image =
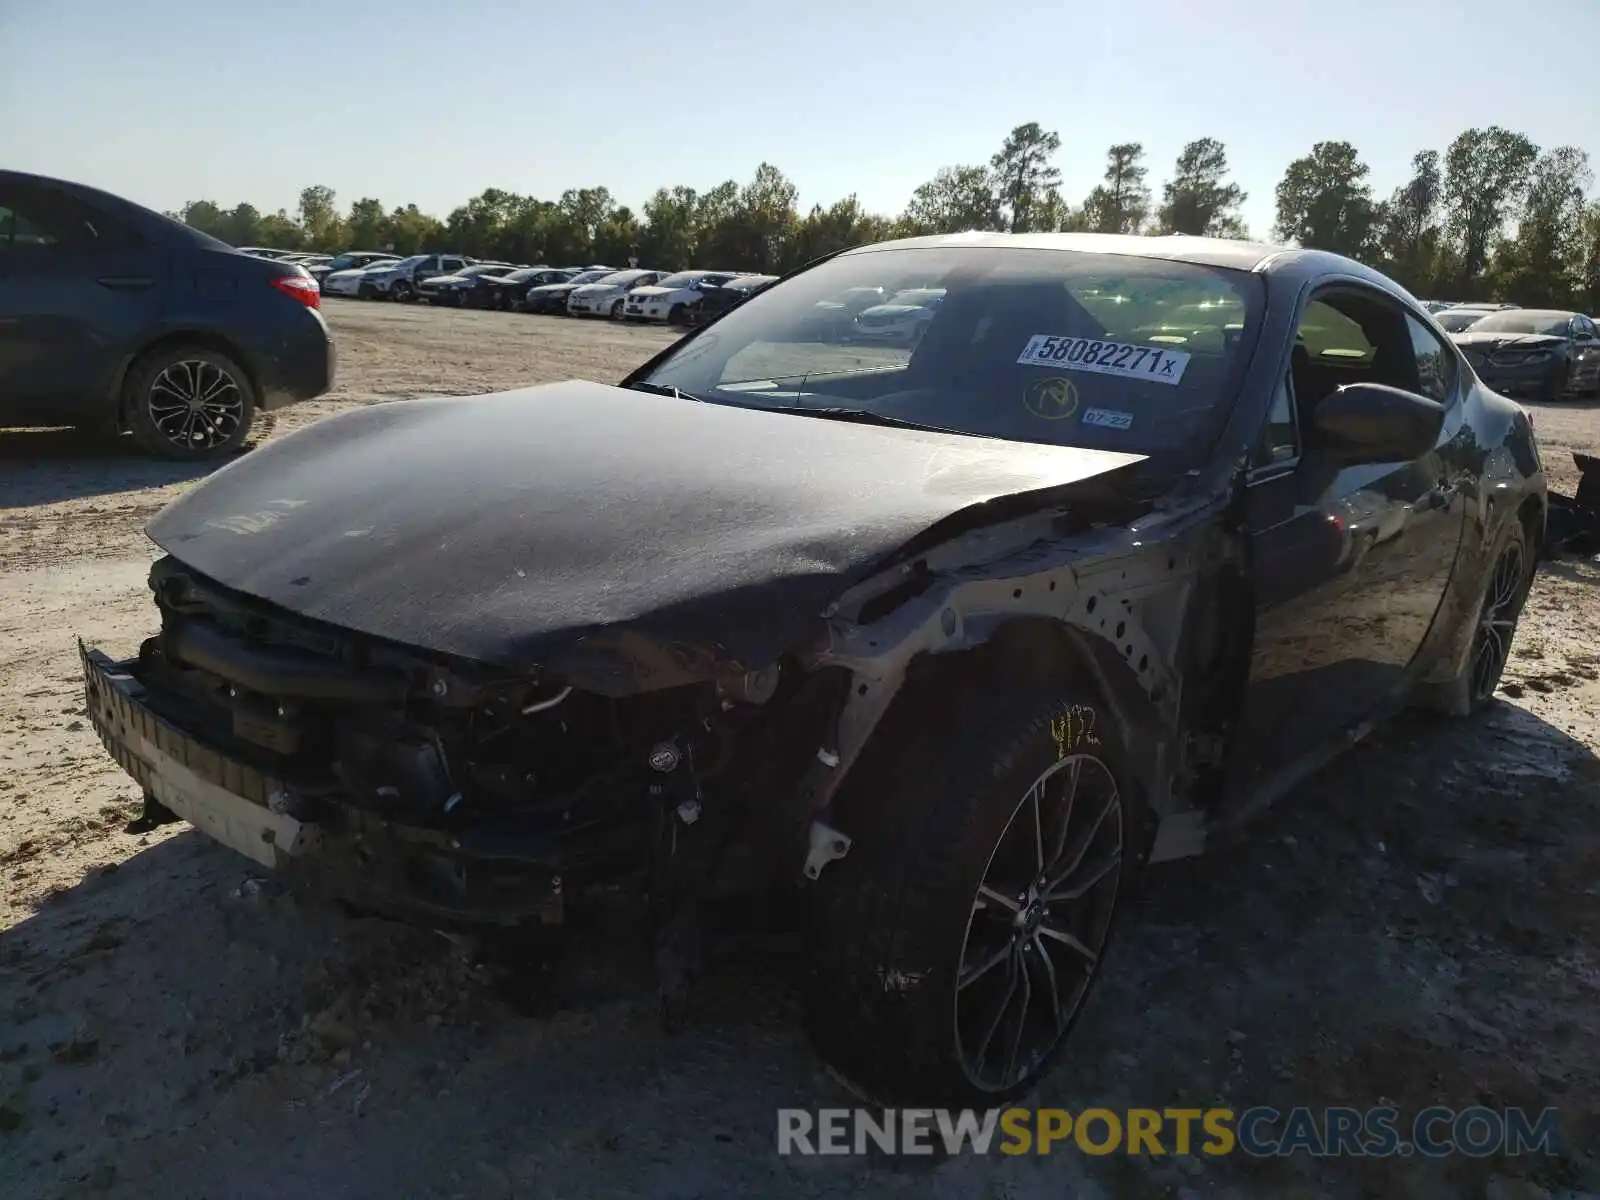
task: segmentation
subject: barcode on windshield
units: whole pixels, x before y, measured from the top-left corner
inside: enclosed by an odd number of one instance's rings
[[[1176,386],[1181,380],[1190,357],[1187,352],[1104,340],[1037,334],[1032,336],[1017,360],[1019,365],[1033,365],[1127,377]]]

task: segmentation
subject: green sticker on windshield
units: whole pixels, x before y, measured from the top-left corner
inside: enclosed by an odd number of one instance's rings
[[[1024,395],[1024,404],[1034,416],[1047,420],[1061,420],[1073,416],[1078,409],[1079,399],[1076,387],[1070,379],[1061,376],[1038,379],[1029,384]]]

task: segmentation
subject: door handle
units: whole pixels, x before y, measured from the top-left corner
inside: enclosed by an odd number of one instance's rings
[[[152,277],[144,276],[103,276],[96,281],[101,285],[112,290],[139,290],[151,287],[155,282]]]

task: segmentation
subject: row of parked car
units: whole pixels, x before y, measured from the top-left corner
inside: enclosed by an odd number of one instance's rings
[[[1545,401],[1600,396],[1600,328],[1591,316],[1567,310],[1524,309],[1516,305],[1486,303],[1452,304],[1430,300],[1427,304],[1439,326],[1449,334],[1485,384],[1507,396]]]
[[[464,255],[428,254],[403,258],[385,252],[348,251],[321,263],[301,264],[318,281],[323,295],[429,303],[435,305],[686,325],[700,325],[776,282],[776,276],[699,269],[671,272],[642,268],[618,269],[602,264],[558,268],[476,260]],[[943,288],[919,288],[891,292],[879,287],[853,288],[818,305],[818,316],[834,339],[914,345],[944,297]]]
[[[641,268],[616,269],[602,264],[559,268],[478,261],[460,255],[419,255],[404,259],[368,257],[368,261],[343,264],[336,260],[319,276],[323,295],[425,302],[442,305],[694,326],[709,320],[776,282],[777,276],[697,269],[673,272]],[[943,298],[943,288],[919,288],[891,291],[878,287],[860,287],[819,303],[817,316],[836,340],[915,345]],[[339,258],[353,258],[365,252],[352,252]]]
[[[663,271],[640,268],[618,269],[604,264],[558,267],[477,260],[466,255],[422,254],[405,257],[378,251],[348,251],[336,256],[318,256],[314,259],[244,247],[245,252],[299,263],[317,282],[323,295],[550,314],[559,314],[686,325],[701,324],[773,283],[776,276],[712,270]]]

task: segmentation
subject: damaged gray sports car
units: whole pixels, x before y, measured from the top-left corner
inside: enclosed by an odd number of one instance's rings
[[[1379,274],[1335,255],[1205,239],[968,234],[900,241],[849,251],[802,270],[670,347],[617,385],[571,382],[479,397],[379,404],[328,418],[230,464],[158,515],[149,534],[166,552],[150,574],[161,627],[128,662],[83,649],[89,709],[106,746],[145,790],[152,818],[178,816],[263,865],[312,875],[363,906],[448,928],[551,925],[596,891],[639,895],[666,945],[715,897],[782,892],[808,913],[811,1024],[822,1055],[875,1096],[990,1105],[1033,1086],[1061,1047],[1103,959],[1116,915],[1142,867],[1201,850],[1405,703],[1465,716],[1492,700],[1539,554],[1548,498],[1527,414],[1486,388],[1416,300]],[[938,288],[944,299],[914,346],[861,343],[830,316],[834,296]]]

